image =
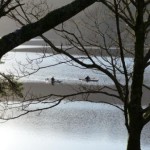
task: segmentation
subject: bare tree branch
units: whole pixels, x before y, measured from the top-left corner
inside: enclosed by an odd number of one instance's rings
[[[17,46],[43,33],[53,28],[59,24],[69,19],[78,13],[83,10],[87,7],[93,4],[97,0],[87,0],[89,1],[83,0],[75,0],[75,1],[67,5],[57,9],[49,13],[44,17],[38,21],[34,23],[29,24],[16,31],[5,36],[0,39],[0,57],[4,56],[3,55]],[[59,19],[56,19],[57,18]]]

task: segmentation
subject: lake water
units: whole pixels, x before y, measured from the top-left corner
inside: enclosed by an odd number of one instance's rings
[[[124,124],[123,114],[117,109],[111,106],[106,105],[102,104],[98,104],[81,102],[74,102],[72,103],[65,103],[61,104],[57,107],[40,113],[33,113],[20,118],[15,120],[9,121],[3,124],[0,124],[0,131],[1,149],[6,150],[53,150],[84,150],[82,149],[91,150],[125,150],[126,148],[127,133]],[[150,126],[147,126],[144,130],[142,134],[142,144],[143,150],[149,150],[150,140],[149,134]]]
[[[25,65],[26,69],[24,69],[30,73],[31,73],[40,67],[44,69],[40,69],[39,71],[32,75],[21,79],[25,81],[44,81],[45,79],[46,78],[54,76],[56,78],[64,81],[75,82],[73,81],[77,82],[79,79],[80,78],[85,78],[85,76],[89,75],[90,77],[94,77],[100,79],[100,77],[104,77],[99,81],[104,82],[106,81],[106,76],[103,74],[99,74],[95,71],[92,71],[88,69],[80,69],[80,68],[76,66],[76,67],[69,63],[67,64],[63,63],[64,61],[64,57],[60,55],[54,56],[55,57],[50,57],[49,54],[47,54],[48,58],[43,59],[39,59],[37,63],[37,61],[33,61],[30,59],[37,59],[38,57],[42,57],[43,54],[41,53],[36,53],[16,52],[10,52],[1,60],[5,62],[4,64],[1,64],[0,70],[4,72],[11,72],[16,75],[18,75],[18,72],[20,76],[21,76],[25,75],[20,72],[24,72],[25,74],[23,65]],[[58,61],[63,62],[59,65],[56,65],[60,62]],[[28,64],[30,63],[28,61],[32,62],[32,64]],[[108,80],[108,81],[112,82],[109,80]],[[47,66],[46,68],[44,67]]]
[[[126,150],[127,133],[124,124],[124,117],[122,112],[116,108],[108,105],[83,102],[75,102],[65,103],[65,102],[52,109],[38,113],[32,113],[23,117],[0,124],[0,139],[1,143],[0,147],[4,150],[84,150],[82,149],[91,150]],[[44,81],[45,78],[54,76],[58,79],[63,80],[63,82],[71,83],[80,83],[79,78],[83,78],[88,75],[91,77],[98,78],[99,80],[99,84],[114,84],[103,74],[99,74],[98,72],[85,69],[81,69],[78,67],[73,67],[71,64],[67,65],[63,63],[58,66],[54,65],[61,59],[62,61],[62,56],[57,56],[53,58],[51,56],[40,63],[33,64],[35,68],[47,66],[51,64],[52,66],[48,68],[44,68],[40,70],[35,74],[28,77],[21,78],[21,80],[26,81]],[[15,52],[11,52],[1,59],[6,63],[1,64],[0,71],[7,72],[12,72],[17,75],[20,73],[20,68],[23,72],[23,67],[17,64],[22,63],[27,64],[26,58],[36,58],[41,56],[43,54],[37,53]],[[144,129],[142,133],[142,146],[143,150],[149,150],[150,142],[150,123]],[[148,75],[149,73],[149,69],[147,69],[145,77],[145,82],[150,83]],[[133,60],[131,58],[127,58],[126,61],[130,66]],[[31,70],[32,65],[29,66],[27,65],[28,71],[32,71]],[[118,78],[122,79],[122,76],[118,74]]]
[[[86,69],[76,64],[71,62],[66,64],[67,63],[63,63],[68,60],[67,58],[61,55],[57,55],[52,57],[51,54],[46,54],[41,53],[21,52],[10,52],[5,56],[1,59],[6,63],[2,64],[1,63],[0,71],[7,73],[12,73],[16,75],[17,76],[22,76],[26,75],[29,73],[33,74],[32,75],[21,78],[21,80],[26,81],[45,81],[45,78],[50,78],[53,76],[57,79],[63,80],[63,82],[78,83],[82,81],[79,81],[79,78],[84,78],[88,75],[92,78],[98,79],[99,80],[99,84],[102,84],[109,85],[114,83],[104,74],[94,70]],[[144,83],[149,84],[150,84],[150,80],[149,75],[150,71],[150,67],[148,67],[145,72],[145,74]],[[132,71],[133,58],[126,58],[125,60],[129,71]],[[122,82],[124,82],[124,76],[119,73],[117,73],[118,80]],[[98,62],[100,65],[102,65],[107,63],[100,57],[98,57],[101,62],[101,64]],[[40,46],[37,47],[32,45],[32,49],[41,48]],[[47,58],[41,58],[41,57],[45,57],[45,54]],[[107,57],[104,59],[109,60]],[[118,59],[119,63],[120,59]],[[34,74],[31,73],[35,72]]]

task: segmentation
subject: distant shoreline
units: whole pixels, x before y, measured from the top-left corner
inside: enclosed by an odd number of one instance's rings
[[[39,38],[34,38],[36,39],[32,39],[19,46],[12,50],[12,51],[17,52],[28,52],[43,53],[41,52],[48,53],[52,53],[56,54],[57,53],[53,50],[51,48],[43,39]],[[110,47],[108,51],[109,51],[109,55],[104,49],[100,49],[100,47],[96,46],[84,46],[84,47],[91,56],[109,56],[111,54],[112,56],[116,56],[116,57],[120,56],[119,48],[117,47]],[[69,45],[66,45],[65,42],[62,42],[62,45],[59,44],[61,44],[60,40],[56,39],[50,39],[55,45],[58,48],[63,48],[65,51],[68,48],[67,52],[74,55],[86,55],[86,54],[78,50],[79,51],[75,50],[78,48],[70,48],[73,46]],[[132,57],[134,56],[129,53],[125,52],[125,57]],[[134,48],[132,47],[131,47],[132,49]],[[80,48],[82,49],[81,46]]]
[[[27,52],[36,53],[45,53],[58,54],[55,51],[48,46],[44,45],[43,46],[41,45],[23,45],[22,47],[18,47],[12,50],[11,52],[25,52],[29,53]],[[99,50],[99,49],[94,48],[92,49],[93,48],[89,49],[88,47],[87,52],[92,56],[101,56],[106,57],[104,56],[109,56],[107,52]],[[82,52],[77,51],[74,49],[70,49],[67,51],[69,54],[76,55],[85,55],[86,57],[86,54]],[[119,56],[119,52],[117,50],[113,49],[111,50],[110,51],[112,56],[120,57]],[[126,53],[125,57],[131,58],[132,56],[133,55],[127,54]],[[59,48],[61,46],[55,46]],[[65,45],[64,48],[65,49],[66,49]]]

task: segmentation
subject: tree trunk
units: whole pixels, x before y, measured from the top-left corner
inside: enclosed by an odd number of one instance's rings
[[[128,127],[127,125],[129,136],[127,150],[141,150],[140,143],[141,132],[144,125],[142,113],[142,110],[141,103],[143,91],[142,90],[144,74],[144,48],[145,36],[144,17],[144,11],[145,7],[144,5],[144,1],[140,0],[136,0],[136,12],[137,14],[135,26],[135,56],[134,60],[133,73],[131,89],[131,93],[129,102],[127,106],[128,113],[127,111],[128,119]]]
[[[129,138],[128,136],[128,141],[127,150],[141,150],[140,139],[141,133],[141,129],[140,128],[138,129],[134,129],[136,128],[132,129],[131,130],[128,134]]]
[[[141,150],[140,140],[141,138],[140,139],[141,135],[141,132],[143,128],[144,124],[143,123],[143,119],[141,111],[141,108],[135,105],[131,104],[131,106],[129,103],[128,108],[128,113],[129,111],[128,116],[129,117],[128,120],[129,118],[128,123],[128,128],[127,126],[128,132],[128,141],[127,150]]]

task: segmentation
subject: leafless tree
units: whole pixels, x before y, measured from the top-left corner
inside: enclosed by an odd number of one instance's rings
[[[95,0],[87,0],[89,1],[81,0],[75,0],[75,1],[60,8],[54,10],[46,14],[39,20],[35,22],[30,23],[32,24],[25,25],[21,28],[20,29],[13,32],[4,36],[0,39],[0,57],[1,57],[9,51],[16,47],[16,46],[20,45],[25,42],[35,37],[40,35],[45,32],[53,28],[63,22],[74,16],[87,7],[91,5],[97,1]],[[11,13],[12,10],[15,10],[20,9],[21,6],[26,4],[24,3],[26,2],[19,0],[1,0],[0,9],[1,12],[0,17],[4,17]],[[58,19],[55,18],[60,18]]]
[[[54,11],[49,12],[49,10],[45,12],[44,16],[42,11],[42,15],[41,17],[41,12],[40,10],[36,11],[36,16],[40,17],[40,20],[31,20],[30,24],[24,25],[23,26],[23,23],[21,28],[0,38],[0,58],[5,54],[17,46],[18,46],[27,41],[49,30],[72,17],[87,7],[91,5],[97,1],[95,0],[89,0],[88,2],[84,0],[76,0],[71,3],[66,5],[66,6],[53,10]],[[22,87],[22,85],[21,84],[17,82],[13,75],[7,75],[1,72],[0,77],[0,96],[4,98],[0,100],[6,99],[6,103],[8,98],[7,96],[11,96],[22,97],[21,91]],[[6,18],[11,16],[15,12],[21,17],[18,12],[22,11],[21,13],[25,14],[24,9],[23,11],[22,7],[27,5],[26,1],[20,0],[1,0],[0,3],[0,18],[4,17]],[[30,16],[30,20],[31,18],[35,16],[31,16],[26,12],[26,18]],[[32,8],[30,8],[30,11],[32,11]],[[33,8],[36,8],[36,4],[35,7]],[[55,19],[58,18],[60,19]]]
[[[49,8],[45,8],[49,11],[45,11],[44,10],[45,14],[43,14],[43,9],[33,12],[31,11],[36,9],[37,4],[32,3],[34,7],[29,7],[25,1],[21,0],[1,0],[0,3],[0,18],[8,17],[13,16],[14,12],[20,17],[22,16],[19,13],[19,12],[23,14],[26,18],[30,17],[30,24],[24,25],[26,24],[22,24],[22,27],[19,29],[0,38],[0,57],[1,57],[8,52],[17,46],[49,30],[61,23],[67,20],[89,6],[96,2],[97,1],[91,0],[87,2],[84,0],[76,0],[73,2],[63,7],[54,10],[50,12]],[[1,77],[0,86],[1,86],[0,95],[5,96],[13,94],[15,94],[21,97],[22,97],[20,90],[21,90],[21,86],[12,75],[6,75],[3,73],[1,73]],[[26,12],[25,14],[24,10],[26,10],[21,8],[24,6],[30,8],[30,12],[32,12],[32,16]],[[34,12],[39,19],[40,16],[40,20],[35,20]],[[40,6],[42,6],[43,2],[39,1],[41,2]],[[55,18],[59,18],[60,19],[55,19]],[[25,18],[20,18],[23,19]]]
[[[110,78],[113,82],[115,86],[113,89],[107,86],[101,86],[98,88],[82,89],[78,92],[68,95],[69,96],[73,96],[78,94],[91,93],[98,93],[105,94],[109,96],[114,97],[120,100],[124,107],[122,110],[124,114],[125,118],[125,123],[129,136],[128,141],[127,150],[140,150],[140,142],[141,132],[143,128],[150,120],[150,108],[149,104],[146,108],[142,105],[144,89],[150,89],[150,87],[144,83],[144,74],[149,65],[150,54],[149,45],[150,14],[149,10],[150,0],[123,0],[103,1],[99,0],[100,5],[106,9],[104,20],[100,14],[103,8],[97,8],[98,15],[91,13],[92,14],[86,13],[84,18],[80,21],[73,21],[73,28],[67,28],[67,23],[62,25],[55,29],[56,32],[67,41],[68,49],[64,49],[62,42],[60,48],[56,47],[49,39],[42,35],[41,36],[45,41],[55,52],[55,54],[62,54],[68,57],[67,62],[73,61],[85,68],[96,70],[103,73]],[[126,57],[130,57],[133,63],[127,63]],[[76,57],[73,53],[81,55],[83,57]],[[105,91],[105,89],[109,89],[109,92]],[[90,18],[91,23],[88,22]],[[122,76],[121,80],[119,75]]]
[[[88,89],[83,87],[79,92],[71,93],[68,95],[58,95],[52,94],[47,97],[42,97],[42,99],[37,99],[37,101],[29,101],[35,104],[40,102],[44,103],[51,104],[51,101],[47,101],[48,97],[53,99],[58,105],[66,96],[73,97],[77,95],[86,95],[90,93],[96,94],[99,93],[114,97],[120,100],[124,107],[125,108],[119,108],[123,111],[125,118],[125,123],[129,136],[128,141],[127,150],[140,150],[140,142],[141,132],[143,128],[150,120],[150,106],[143,108],[142,104],[144,88],[150,89],[150,87],[144,83],[144,74],[150,63],[149,62],[150,57],[149,42],[150,16],[149,8],[150,2],[149,0],[120,0],[122,1],[114,0],[113,1],[97,0],[102,7],[105,7],[109,14],[108,20],[95,20],[95,14],[91,20],[92,24],[88,24],[86,20],[82,19],[82,22],[86,25],[79,25],[79,22],[74,21],[75,33],[70,28],[68,29],[66,24],[62,24],[60,28],[55,29],[62,37],[66,39],[69,47],[68,49],[64,49],[62,44],[61,48],[56,47],[50,40],[42,35],[41,34],[51,28],[52,28],[68,19],[86,7],[94,3],[96,1],[88,0],[89,1],[81,0],[76,0],[76,1],[64,7],[51,12],[42,19],[30,24],[23,27],[19,32],[8,35],[0,40],[1,50],[1,56],[14,47],[38,35],[40,35],[51,48],[58,54],[62,54],[68,57],[67,61],[73,61],[85,68],[96,70],[103,73],[113,81],[115,87],[111,88],[107,86],[101,86],[97,89],[92,87]],[[40,108],[28,110],[29,102],[21,108],[26,112],[20,115],[20,116],[29,112],[42,110]],[[5,41],[7,39],[11,40],[13,36],[17,40],[9,45],[11,46],[6,46]],[[133,63],[127,65],[126,57],[130,57],[133,59]],[[71,52],[72,49],[82,56],[83,57],[75,57]],[[44,21],[49,19],[54,20],[54,23],[51,23]],[[54,105],[50,105],[44,109],[52,108]],[[85,35],[84,31],[88,31],[89,35]],[[122,74],[123,78],[119,78],[118,74]],[[77,8],[72,12],[72,6]],[[110,89],[109,93],[104,89]],[[60,18],[57,21],[53,18]],[[22,33],[25,33],[29,36],[26,36]],[[59,15],[55,13],[59,11]],[[102,10],[100,7],[98,11]],[[88,14],[85,15],[90,19],[89,18]],[[30,31],[34,28],[33,32]],[[97,57],[101,55],[101,58]]]
[[[149,1],[128,1],[124,0],[120,1],[115,0],[113,1],[101,1],[101,5],[107,9],[111,14],[112,19],[107,20],[107,16],[111,16],[105,14],[105,19],[102,23],[98,15],[98,19],[94,14],[91,20],[92,22],[90,25],[86,20],[82,19],[84,23],[85,30],[83,30],[83,25],[78,25],[80,24],[74,21],[74,29],[76,26],[76,32],[74,32],[70,29],[67,29],[63,23],[62,28],[54,29],[61,34],[60,35],[67,40],[68,45],[70,45],[77,51],[75,52],[83,55],[82,59],[76,57],[70,53],[70,49],[66,50],[62,48],[58,48],[49,40],[45,37],[41,36],[50,46],[55,51],[60,54],[66,55],[69,59],[74,61],[80,65],[86,68],[93,69],[102,72],[112,80],[115,86],[115,90],[117,91],[117,96],[123,104],[124,108],[125,123],[128,133],[129,137],[128,141],[127,150],[135,149],[140,150],[140,140],[141,132],[144,126],[150,121],[149,112],[150,108],[149,105],[145,108],[143,108],[142,103],[143,98],[144,88],[150,89],[144,82],[144,74],[145,70],[149,65],[150,54],[149,47],[149,25],[150,21],[149,16]],[[130,65],[126,61],[126,57],[130,57],[134,60]],[[120,81],[118,74],[123,76]],[[87,35],[83,32],[90,33]],[[100,59],[98,55],[102,57]],[[104,91],[102,89],[100,92]],[[82,61],[87,60],[89,61]]]

